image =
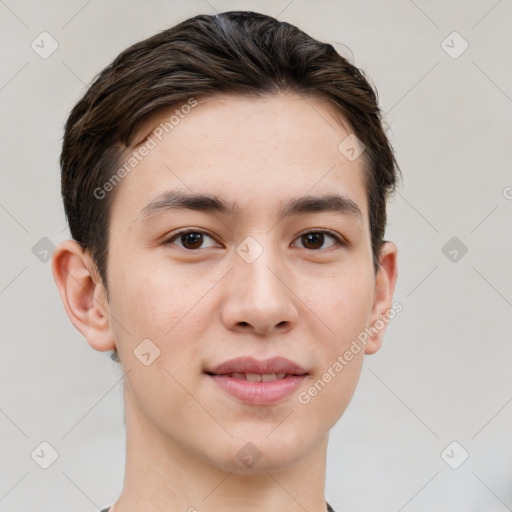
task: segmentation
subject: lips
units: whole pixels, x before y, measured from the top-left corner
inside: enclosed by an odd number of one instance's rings
[[[268,382],[273,381],[277,379],[281,379],[285,378],[288,374],[284,372],[278,373],[267,373],[263,374],[255,373],[237,373],[221,374],[233,378],[242,379],[247,380],[253,382]]]
[[[308,374],[304,369],[297,364],[285,358],[277,357],[261,361],[248,357],[227,361],[205,372],[221,390],[243,402],[254,405],[269,405],[284,399],[297,389]]]
[[[283,374],[287,375],[306,375],[307,371],[297,364],[283,357],[275,357],[270,359],[259,361],[250,357],[243,357],[227,361],[213,368],[206,371],[206,373],[213,375],[243,374],[248,375],[279,375]],[[252,376],[251,378],[246,380],[253,380]],[[284,376],[279,377],[283,378]]]

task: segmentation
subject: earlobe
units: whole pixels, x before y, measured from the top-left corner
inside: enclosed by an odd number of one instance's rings
[[[110,321],[105,288],[99,277],[95,266],[90,257],[75,240],[67,240],[60,243],[54,252],[52,260],[52,272],[62,301],[68,316],[75,327],[83,334],[90,346],[99,351],[113,350],[116,346],[110,327]]]
[[[397,264],[397,254],[398,250],[396,246],[393,242],[384,242],[381,251],[379,259],[380,264],[376,276],[374,301],[372,311],[370,317],[370,323],[368,330],[370,333],[365,350],[365,354],[372,354],[378,351],[382,345],[383,339],[389,320],[389,312],[392,306],[392,302],[398,273]]]

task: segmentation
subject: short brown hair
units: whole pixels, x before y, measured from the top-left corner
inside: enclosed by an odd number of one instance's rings
[[[386,199],[395,186],[399,170],[390,144],[382,127],[376,92],[365,78],[364,73],[335,51],[332,45],[317,41],[293,25],[262,14],[248,11],[234,11],[213,15],[198,15],[133,45],[124,51],[96,77],[85,95],[72,110],[66,124],[60,161],[64,207],[72,236],[89,253],[108,292],[107,273],[109,214],[115,191],[98,200],[94,191],[108,181],[119,167],[122,154],[133,144],[137,128],[144,119],[160,110],[186,103],[189,98],[202,98],[222,94],[233,94],[259,96],[288,92],[328,99],[350,124],[356,136],[365,146],[364,158],[373,258],[376,269],[386,227]]]

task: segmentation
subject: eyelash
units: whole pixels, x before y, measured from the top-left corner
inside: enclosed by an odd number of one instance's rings
[[[307,231],[297,236],[295,240],[309,234],[318,234],[320,233],[332,237],[335,241],[335,245],[339,247],[345,247],[349,245],[341,236],[336,233],[329,230],[321,229],[316,229],[314,230]],[[205,235],[215,240],[213,236],[206,232],[199,229],[185,229],[174,234],[169,238],[162,243],[165,245],[173,245],[174,240],[178,239],[183,235],[192,233]],[[183,247],[177,246],[181,249],[190,252],[196,252],[201,249],[188,249]],[[323,249],[309,249],[311,251],[318,252]],[[331,249],[329,247],[323,250]],[[302,247],[299,249],[307,249]]]

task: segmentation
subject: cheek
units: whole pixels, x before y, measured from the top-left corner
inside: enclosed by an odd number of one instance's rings
[[[355,390],[361,371],[364,355],[364,344],[359,337],[368,325],[368,320],[373,302],[374,278],[372,271],[358,269],[359,271],[342,272],[331,276],[329,280],[316,280],[316,286],[310,285],[307,304],[325,327],[321,330],[326,334],[318,337],[318,331],[312,334],[315,344],[318,361],[314,376],[298,397],[298,401],[313,418],[317,417],[321,423],[333,425],[348,405]]]
[[[159,413],[171,417],[185,414],[189,407],[196,415],[200,412],[185,390],[195,374],[198,355],[201,351],[201,346],[190,342],[201,338],[201,316],[205,312],[201,310],[200,291],[194,286],[187,286],[187,276],[155,266],[138,266],[133,262],[133,268],[140,269],[136,272],[118,272],[112,292],[111,311],[112,319],[111,323],[125,371],[131,373],[127,377],[131,398],[147,417],[157,421]],[[147,366],[138,357],[144,352],[148,352],[151,361]]]
[[[198,286],[197,279],[193,284],[184,273],[171,268],[167,268],[160,264],[151,264],[146,261],[140,261],[129,265],[130,270],[121,271],[117,273],[112,295],[111,312],[117,318],[125,322],[129,331],[137,335],[150,338],[163,339],[169,337],[184,319],[194,314],[194,307],[206,290],[202,291]]]
[[[183,383],[191,379],[190,368],[195,368],[204,348],[198,340],[204,340],[211,323],[205,320],[209,315],[208,307],[211,306],[207,296],[214,283],[215,276],[195,276],[190,273],[170,268],[169,263],[148,265],[132,263],[130,266],[138,271],[119,271],[113,284],[111,305],[112,327],[120,356],[125,365],[132,360],[138,369],[139,363],[134,356],[134,352],[143,341],[149,339],[157,348],[158,357],[152,365],[156,367],[163,366]]]
[[[326,326],[326,331],[337,347],[365,328],[373,305],[374,285],[374,274],[366,269],[345,269],[336,273],[331,273],[329,276],[310,280],[302,285],[302,293],[305,302],[317,316],[320,321]]]

